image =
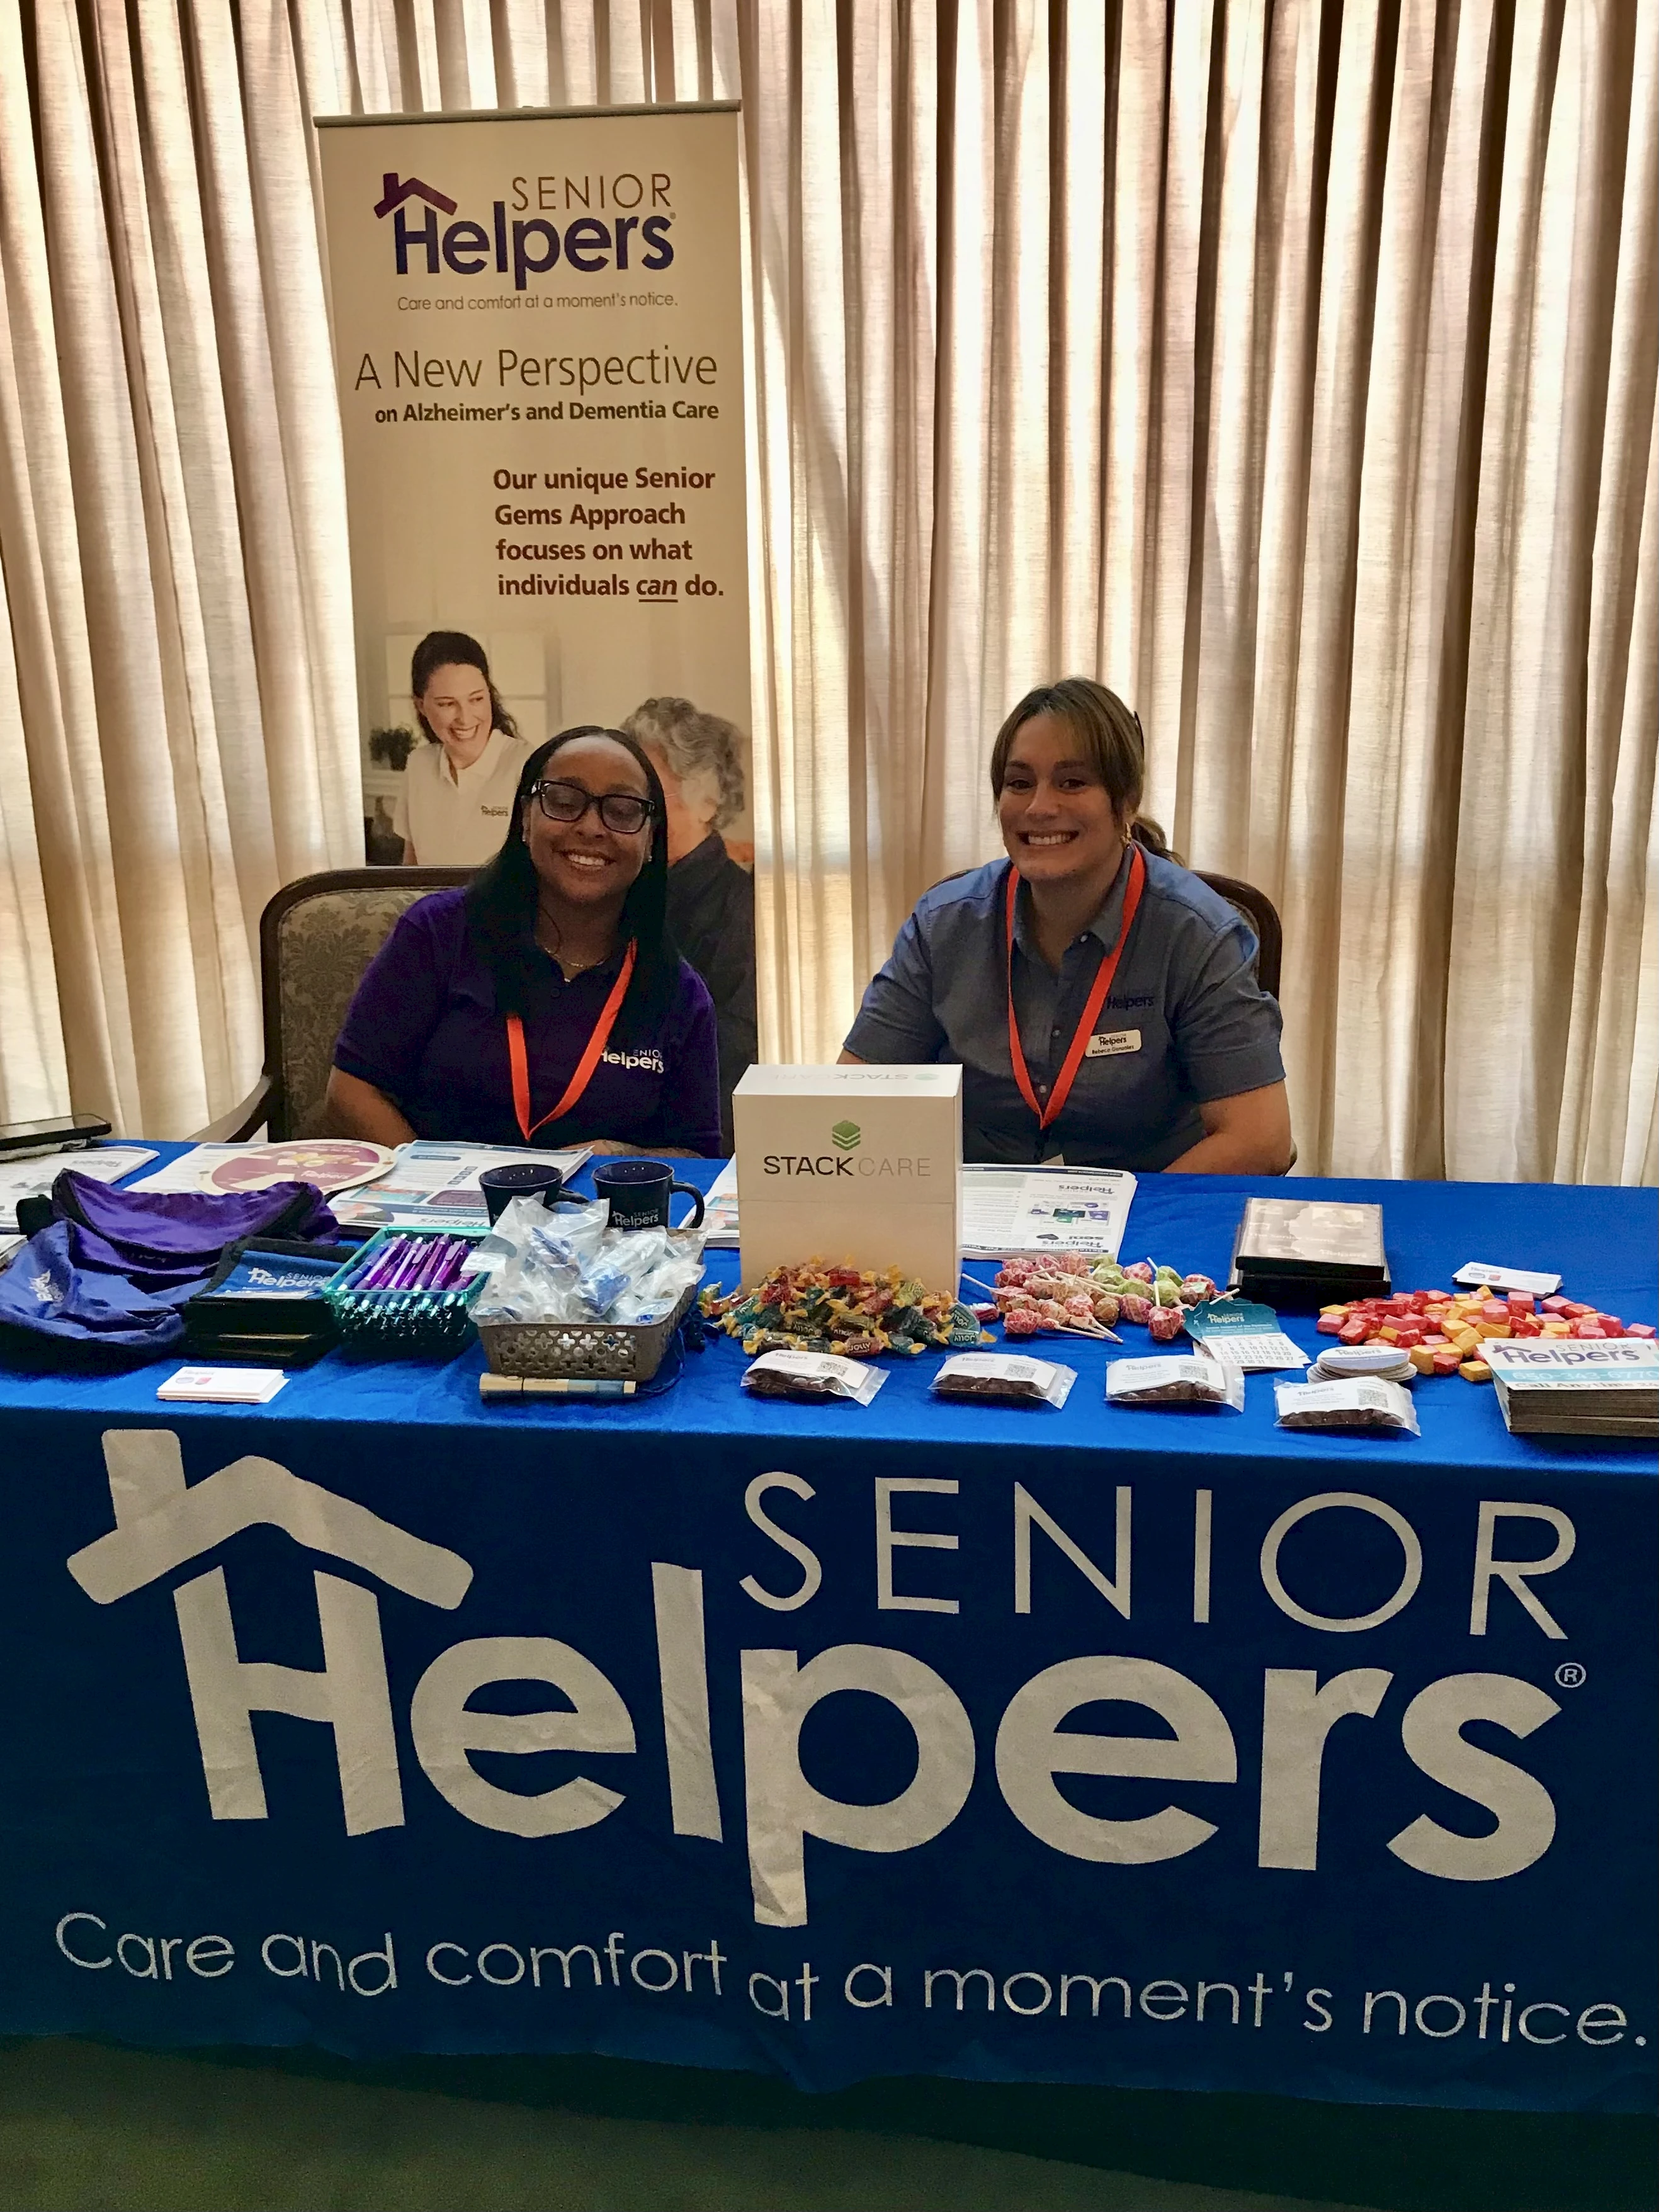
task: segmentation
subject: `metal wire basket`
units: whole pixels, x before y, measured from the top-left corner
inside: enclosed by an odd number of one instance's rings
[[[696,1285],[688,1285],[671,1313],[659,1322],[649,1323],[477,1321],[475,1325],[492,1371],[506,1375],[531,1377],[618,1379],[644,1382],[653,1377],[696,1295]]]

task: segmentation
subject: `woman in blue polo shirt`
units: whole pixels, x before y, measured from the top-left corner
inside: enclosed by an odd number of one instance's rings
[[[393,1145],[416,1136],[495,1145],[587,1146],[599,1152],[718,1156],[720,1151],[716,1020],[706,986],[679,957],[665,930],[666,864],[663,791],[648,758],[631,736],[584,725],[564,732],[530,754],[520,777],[506,843],[465,890],[443,890],[416,902],[400,919],[359,985],[337,1042],[327,1093],[328,1124],[333,1131]]]
[[[991,754],[991,784],[1008,858],[948,879],[923,896],[866,994],[842,1057],[848,1062],[959,1062],[963,1067],[964,1154],[967,1159],[1224,1173],[1280,1173],[1293,1158],[1276,1006],[1255,981],[1255,939],[1234,907],[1170,857],[1155,825],[1136,820],[1145,769],[1139,720],[1103,685],[1072,678],[1027,694],[1002,726]]]

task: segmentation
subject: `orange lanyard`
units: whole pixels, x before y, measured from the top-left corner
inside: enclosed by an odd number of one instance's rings
[[[637,940],[629,940],[621,967],[580,1058],[562,1096],[552,1111],[532,1124],[529,1069],[522,1020],[517,1014],[508,1016],[506,1022],[514,1114],[525,1144],[528,1144],[538,1129],[563,1117],[579,1103],[605,1048],[636,963]]]
[[[1061,1112],[1070,1093],[1096,1021],[1107,998],[1141,898],[1146,872],[1140,845],[1132,842],[1127,883],[1116,945],[1101,964],[1057,1080],[1045,1106],[1040,1105],[1031,1082],[1020,1036],[1013,996],[1013,963],[1018,872],[1011,866],[1008,878],[1006,915],[1006,968],[1009,1040],[1014,1077],[1025,1102],[1038,1120],[1040,1130],[1046,1131]]]

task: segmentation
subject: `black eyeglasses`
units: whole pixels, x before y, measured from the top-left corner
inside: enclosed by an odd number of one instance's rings
[[[583,820],[590,808],[597,808],[603,825],[619,836],[635,834],[643,829],[655,811],[652,799],[625,793],[589,793],[580,786],[568,781],[542,781],[532,789],[545,818],[569,825]]]

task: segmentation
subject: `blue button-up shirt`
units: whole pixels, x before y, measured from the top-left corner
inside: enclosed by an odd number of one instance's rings
[[[1157,1170],[1202,1139],[1200,1105],[1282,1080],[1279,1008],[1255,980],[1255,938],[1237,909],[1189,871],[1148,852],[1145,890],[1109,991],[1062,1111],[1043,1132],[1014,1081],[1008,1034],[1005,919],[1009,861],[1000,860],[949,879],[926,893],[901,931],[890,960],[871,982],[845,1047],[867,1062],[959,1063],[963,1068],[963,1152],[969,1161],[1033,1162],[1060,1158],[1071,1164]],[[1119,940],[1127,859],[1096,918],[1066,950],[1056,974],[1037,948],[1026,886],[1017,902],[1012,998],[1029,1073],[1040,1103],[1057,1079],[1101,964]]]

